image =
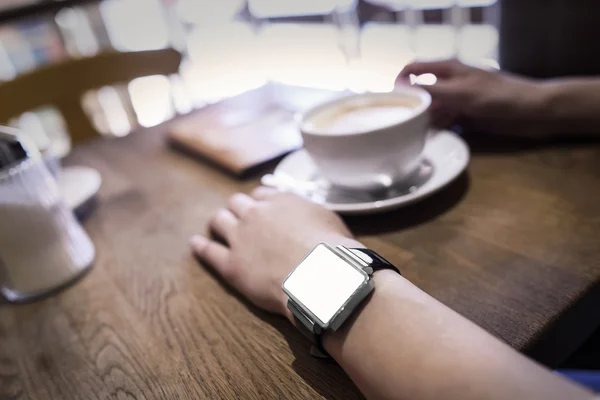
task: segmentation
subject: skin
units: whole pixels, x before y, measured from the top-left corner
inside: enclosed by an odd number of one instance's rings
[[[431,93],[434,101],[432,112],[436,126],[445,127],[458,122],[475,129],[492,133],[542,138],[568,134],[582,134],[600,137],[600,78],[564,78],[545,81],[533,80],[495,71],[488,71],[468,66],[454,60],[440,62],[414,63],[407,66],[402,70],[397,79],[397,85],[406,84],[410,75],[433,74],[438,78],[436,85],[422,87]]]
[[[370,399],[452,400],[489,399],[593,399],[592,393],[554,374],[530,360],[426,294],[401,276],[389,271],[381,271],[374,274],[376,291],[338,332],[326,334],[323,342],[326,349],[353,380],[361,391]],[[259,188],[250,195],[236,194],[230,199],[227,207],[218,211],[210,223],[211,232],[223,238],[223,244],[198,234],[191,239],[192,251],[208,266],[214,269],[225,281],[258,307],[285,317],[293,324],[293,319],[286,307],[287,298],[281,289],[282,281],[317,243],[323,241],[333,245],[342,244],[351,247],[361,247],[338,216],[323,208],[293,195],[280,193],[272,189]]]

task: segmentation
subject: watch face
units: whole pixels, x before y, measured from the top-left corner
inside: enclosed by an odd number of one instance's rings
[[[368,281],[368,276],[356,267],[354,267],[323,244],[319,244],[288,277],[283,284],[283,290],[291,297],[314,315],[320,321],[322,326],[328,326],[336,314],[360,287]]]

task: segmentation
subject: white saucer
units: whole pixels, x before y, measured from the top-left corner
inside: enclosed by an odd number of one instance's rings
[[[76,212],[97,194],[100,188],[102,180],[100,173],[94,169],[81,166],[69,166],[61,169],[57,177],[57,181],[60,191],[68,206]]]
[[[277,186],[277,182],[289,182],[281,190],[291,190],[340,214],[371,214],[396,209],[426,198],[449,184],[465,170],[469,162],[470,156],[469,148],[462,138],[448,131],[442,131],[431,136],[425,146],[421,168],[409,184],[404,183],[378,194],[340,189],[325,183],[313,161],[304,149],[299,150],[287,156],[279,163],[270,179],[263,179],[263,183],[273,186]],[[295,190],[290,186],[289,181],[296,182],[300,190]],[[283,180],[277,179],[284,176]]]

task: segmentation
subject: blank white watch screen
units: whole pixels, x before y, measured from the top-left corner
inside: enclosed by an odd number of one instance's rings
[[[287,279],[284,283],[285,290],[290,293],[319,319],[323,324],[328,325],[335,314],[361,285],[366,280],[365,276],[323,245],[319,245],[312,251]]]

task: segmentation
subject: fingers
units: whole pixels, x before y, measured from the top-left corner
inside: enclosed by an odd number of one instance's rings
[[[246,215],[248,211],[249,211],[256,206],[256,200],[245,194],[239,193],[231,197],[228,204],[229,208],[236,217],[241,219]]]
[[[447,60],[438,62],[418,62],[407,65],[398,76],[396,80],[396,84],[406,84],[410,75],[418,75],[431,74],[435,75],[437,79],[436,83],[429,85],[417,85],[421,88],[429,92],[435,102],[440,102],[446,104],[451,104],[459,108],[464,101],[468,87],[459,79],[452,79],[456,77],[462,76],[472,68],[465,65],[456,60]]]
[[[434,101],[446,104],[451,104],[456,107],[459,107],[464,100],[467,93],[467,88],[463,85],[452,82],[439,81],[435,84],[430,86],[418,86],[430,93]]]
[[[245,194],[239,193],[232,196],[229,200],[228,205],[228,209],[220,209],[213,218],[210,223],[210,227],[213,232],[224,239],[229,242],[231,238],[241,219],[252,209],[257,205],[257,200],[265,200],[280,192],[275,189],[260,187],[255,189],[251,197]]]
[[[251,196],[255,199],[259,201],[264,201],[269,199],[273,197],[279,193],[281,193],[280,191],[274,188],[264,187],[266,186],[261,186],[256,188],[255,188],[251,194]]]
[[[229,242],[235,229],[237,228],[238,220],[234,214],[230,210],[226,209],[220,209],[213,218],[210,223],[210,229],[219,236]]]
[[[431,62],[417,62],[407,65],[400,73],[396,81],[398,83],[405,81],[411,74],[418,75],[429,73],[436,75],[439,78],[446,78],[456,74],[464,65],[455,60],[445,60],[447,61]]]
[[[230,264],[228,261],[229,255],[229,250],[223,245],[202,236],[196,235],[190,239],[190,245],[194,254],[203,262],[207,264],[215,270],[220,275],[226,279],[231,275]]]

